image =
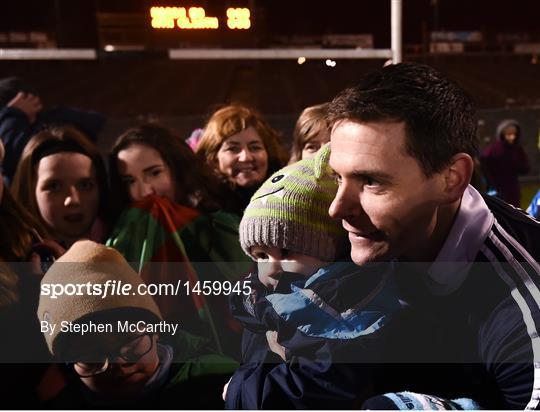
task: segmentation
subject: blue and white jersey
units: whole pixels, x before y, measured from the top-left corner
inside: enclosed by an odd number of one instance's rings
[[[465,192],[451,228],[434,263],[387,262],[368,268],[362,267],[345,281],[346,273],[319,274],[301,286],[293,287],[291,301],[278,294],[266,296],[263,304],[255,305],[253,313],[264,322],[267,329],[281,331],[281,345],[286,347],[286,359],[271,363],[263,355],[255,362],[244,363],[233,376],[226,401],[226,408],[299,408],[320,409],[361,408],[368,396],[409,391],[447,399],[468,398],[486,409],[538,409],[540,405],[540,223],[522,211],[494,197],[481,195],[470,185]],[[353,302],[364,302],[365,291],[379,291],[380,301],[371,297],[358,315],[349,318],[347,308],[357,307]],[[383,273],[392,272],[396,287],[387,282],[383,283],[391,293],[385,296],[377,286]],[[392,299],[399,302],[400,309],[393,311]]]
[[[537,409],[540,401],[540,306],[540,224],[522,211],[496,198],[482,196],[470,186],[464,194],[452,227],[437,257],[420,281],[414,282],[412,273],[397,277],[403,299],[416,311],[412,318],[410,331],[422,321],[429,331],[419,339],[406,337],[391,353],[400,361],[426,362],[420,372],[425,374],[429,364],[438,365],[438,373],[429,373],[431,382],[416,382],[410,368],[402,380],[411,384],[406,388],[395,387],[391,390],[414,390],[447,397],[469,396],[486,409]],[[400,357],[395,353],[407,344],[414,349]],[[400,336],[406,335],[402,327]],[[440,385],[445,378],[447,383]]]

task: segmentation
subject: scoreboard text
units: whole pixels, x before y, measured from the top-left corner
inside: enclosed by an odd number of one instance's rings
[[[214,30],[219,28],[220,22],[218,18],[206,15],[206,10],[202,7],[150,7],[151,26],[155,29],[180,29],[178,30],[195,29]],[[251,28],[251,17],[249,8],[228,8],[226,11],[226,24],[229,30],[246,30]]]

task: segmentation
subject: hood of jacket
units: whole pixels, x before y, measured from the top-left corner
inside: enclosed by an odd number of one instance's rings
[[[499,140],[504,141],[504,137],[503,132],[508,127],[512,126],[516,127],[517,131],[517,135],[516,142],[520,140],[521,134],[521,127],[518,121],[514,119],[505,119],[498,124],[496,131],[496,135],[498,139]]]

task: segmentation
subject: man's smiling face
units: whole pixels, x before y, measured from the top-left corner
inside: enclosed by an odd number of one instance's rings
[[[331,150],[330,165],[336,174],[340,185],[338,192],[329,210],[332,217],[343,219],[343,227],[348,231],[351,244],[351,256],[354,262],[360,265],[368,262],[389,260],[400,257],[419,261],[422,252],[427,247],[436,225],[436,215],[441,202],[441,192],[444,186],[440,175],[436,173],[430,177],[426,177],[417,160],[406,152],[406,131],[404,122],[374,122],[360,123],[343,119],[334,126],[331,136]]]

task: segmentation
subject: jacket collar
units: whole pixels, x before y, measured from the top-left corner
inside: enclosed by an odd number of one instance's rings
[[[495,219],[481,195],[476,189],[469,185],[463,195],[458,212],[451,229],[437,257],[429,269],[427,281],[429,287],[434,294],[445,295],[453,292],[459,288],[466,278],[471,266],[490,231]]]

